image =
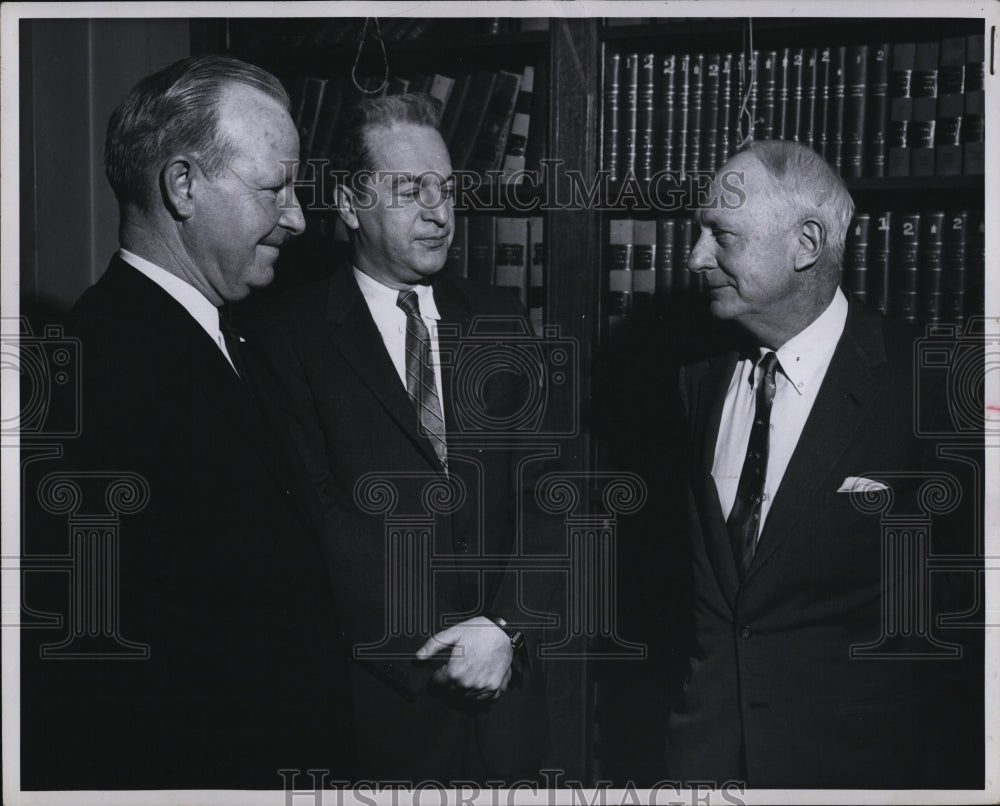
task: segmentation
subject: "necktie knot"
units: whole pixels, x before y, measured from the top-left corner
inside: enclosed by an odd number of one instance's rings
[[[401,290],[398,295],[396,305],[405,312],[407,316],[420,315],[419,304],[418,298],[416,292],[412,289],[408,290]]]

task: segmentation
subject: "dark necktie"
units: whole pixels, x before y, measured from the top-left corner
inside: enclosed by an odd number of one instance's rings
[[[776,354],[769,351],[761,362],[761,377],[755,391],[755,415],[748,443],[746,455],[739,481],[735,501],[727,522],[727,526],[740,580],[744,579],[753,557],[760,525],[760,517],[767,469],[770,416],[776,388],[775,374],[779,366]]]
[[[226,347],[233,365],[237,373],[242,380],[247,381],[247,376],[246,365],[241,342],[239,337],[232,328],[224,311],[219,310],[219,329],[224,339]]]
[[[417,293],[412,290],[401,290],[396,303],[407,315],[405,346],[406,360],[406,385],[408,394],[416,409],[421,432],[431,443],[443,467],[447,470],[447,451],[445,437],[445,426],[432,363],[430,334],[420,314]]]

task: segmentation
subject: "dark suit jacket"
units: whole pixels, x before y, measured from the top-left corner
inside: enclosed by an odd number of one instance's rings
[[[85,489],[98,472],[139,474],[149,486],[149,501],[138,513],[119,516],[119,635],[126,641],[149,645],[149,659],[39,659],[40,644],[57,643],[65,631],[24,630],[22,649],[22,783],[25,788],[282,788],[281,768],[323,768],[342,771],[349,712],[338,703],[346,684],[346,655],[338,643],[328,578],[322,572],[315,506],[308,504],[309,487],[268,426],[251,394],[201,327],[162,289],[118,258],[70,312],[67,333],[81,342],[82,435],[67,442],[65,458],[31,465],[24,494],[34,496],[42,474],[69,473]],[[38,514],[26,531],[26,553],[44,558],[67,554],[67,517]],[[25,604],[34,611],[66,612],[67,580],[58,573],[26,576]],[[98,513],[107,507],[99,496],[82,504]]]
[[[683,369],[681,380],[683,405],[692,435],[689,499],[693,586],[688,679],[673,706],[668,729],[668,772],[671,778],[721,782],[743,778],[753,787],[908,787],[957,784],[951,753],[956,742],[982,757],[982,732],[962,733],[975,725],[950,723],[934,708],[955,668],[955,660],[850,658],[850,646],[878,640],[882,621],[883,540],[879,514],[864,514],[852,505],[851,495],[836,492],[846,477],[936,469],[932,445],[914,436],[913,334],[851,301],[846,326],[767,518],[747,578],[740,585],[711,469],[724,398],[738,356],[735,352]],[[895,479],[893,514],[918,512],[910,485]],[[901,638],[886,648],[921,648]],[[915,580],[896,577],[897,593]],[[968,694],[975,696],[977,679],[973,676]],[[935,600],[935,613],[948,609]],[[943,550],[940,533],[933,548]]]
[[[546,612],[553,591],[504,569],[505,558],[518,551],[514,538],[519,495],[532,495],[515,463],[515,441],[503,425],[521,406],[526,378],[504,368],[494,345],[518,334],[524,311],[509,293],[439,275],[434,282],[435,300],[442,318],[439,324],[451,489],[456,497],[451,505],[428,492],[446,480],[429,441],[419,433],[416,414],[348,265],[328,278],[289,293],[266,318],[266,351],[287,416],[290,436],[321,496],[327,523],[326,551],[344,636],[356,647],[378,645],[378,655],[358,658],[365,669],[355,675],[361,731],[377,726],[379,737],[361,737],[363,773],[381,778],[448,775],[463,716],[471,709],[427,695],[428,681],[438,662],[417,664],[412,655],[430,634],[473,615],[490,613],[516,623],[523,619],[521,604]],[[486,771],[507,777],[537,772],[546,745],[547,725],[540,664],[533,662],[495,705],[475,708],[475,725]],[[396,577],[388,573],[400,556],[387,553],[387,533],[393,518],[403,531],[400,551],[408,551],[422,528],[434,536],[426,554],[414,553]],[[397,608],[391,604],[429,581],[434,595],[426,612],[410,598]],[[488,317],[498,336],[469,338],[475,317]],[[364,484],[383,479],[395,492]],[[523,528],[528,541],[539,537],[530,527]],[[529,655],[536,637],[529,628]]]

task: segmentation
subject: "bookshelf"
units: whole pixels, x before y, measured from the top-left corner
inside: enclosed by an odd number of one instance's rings
[[[917,322],[961,323],[982,310],[982,241],[976,230],[984,212],[984,175],[953,151],[937,171],[936,138],[925,144],[923,169],[892,170],[893,55],[898,45],[937,44],[937,89],[949,86],[940,76],[945,41],[965,43],[965,79],[969,78],[968,38],[984,32],[982,19],[755,18],[751,48],[747,19],[549,19],[545,30],[522,30],[524,21],[453,18],[425,26],[403,18],[382,29],[390,77],[474,74],[484,71],[524,74],[525,65],[535,67],[529,138],[535,135],[535,159],[557,159],[558,167],[537,183],[505,187],[497,206],[463,215],[469,224],[478,218],[528,219],[528,239],[539,221],[544,230],[544,278],[540,321],[575,342],[581,371],[578,397],[557,403],[576,407],[583,427],[560,445],[566,468],[573,471],[630,470],[643,476],[651,493],[640,514],[622,520],[618,539],[622,636],[649,644],[648,663],[604,661],[561,667],[553,687],[553,763],[582,779],[657,780],[666,690],[682,676],[663,619],[683,594],[685,582],[668,571],[681,565],[672,541],[648,539],[667,530],[681,504],[666,494],[676,445],[671,404],[678,364],[715,351],[728,326],[710,320],[696,280],[683,269],[684,243],[695,240],[688,179],[676,180],[682,192],[667,210],[640,199],[650,189],[649,173],[663,167],[663,59],[719,55],[720,71],[730,56],[730,100],[698,118],[716,122],[715,139],[699,140],[697,171],[712,170],[737,144],[740,53],[803,55],[829,50],[835,64],[867,49],[866,86],[852,98],[847,80],[829,85],[825,134],[838,121],[840,163],[860,214],[868,215],[867,247],[847,246],[866,260],[866,289],[877,303],[871,260],[879,218],[919,214],[918,236],[934,213],[964,213],[962,313],[940,304],[936,314],[920,301],[920,293],[936,287],[921,276],[956,258],[958,246],[942,237],[940,252],[916,252],[916,299],[907,314]],[[345,88],[362,20],[249,18],[198,22],[203,49],[222,49],[272,70],[293,89],[306,77],[326,79],[328,88]],[[609,165],[609,64],[618,56],[619,116],[626,107],[621,87],[625,64],[634,53],[638,82],[643,56],[653,55],[652,107],[637,85],[627,113],[651,126],[651,141],[613,142],[614,159],[647,148],[646,174],[634,182],[602,173]],[[308,233],[288,248],[277,287],[328,272],[344,251],[336,236],[333,210],[311,212]],[[780,119],[782,134],[801,136],[806,94],[798,104],[794,87],[779,64],[763,102],[772,136]],[[381,76],[381,52],[369,41],[357,66],[360,79]],[[877,50],[884,45],[889,77],[883,97],[872,93]],[[621,267],[651,242],[655,251],[643,269]],[[884,154],[872,154],[873,131],[883,138]],[[973,125],[961,148],[983,141]],[[658,277],[670,242],[669,279]],[[725,140],[717,129],[727,112],[730,125]],[[590,513],[600,509],[596,488],[591,491]],[[969,111],[965,84],[959,117]],[[942,276],[937,291],[955,290]],[[898,274],[898,248],[888,271]],[[845,285],[858,284],[845,271]],[[817,74],[817,104],[823,95]]]

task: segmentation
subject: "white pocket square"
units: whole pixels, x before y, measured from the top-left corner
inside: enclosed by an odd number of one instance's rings
[[[889,489],[887,485],[881,482],[861,477],[846,477],[837,491],[839,493],[850,493],[873,492],[881,491]]]

